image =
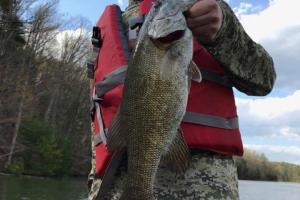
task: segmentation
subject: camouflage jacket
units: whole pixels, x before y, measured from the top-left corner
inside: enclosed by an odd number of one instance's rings
[[[261,45],[254,42],[248,35],[230,7],[224,0],[217,0],[223,13],[223,20],[222,25],[216,37],[212,43],[208,44],[202,44],[214,57],[217,60],[221,63],[234,86],[240,91],[249,95],[263,96],[267,94],[272,90],[276,77],[273,61],[271,57]],[[124,14],[124,22],[126,27],[126,20],[137,13],[139,0],[129,0],[129,4]]]

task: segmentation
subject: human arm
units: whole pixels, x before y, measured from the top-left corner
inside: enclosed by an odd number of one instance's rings
[[[221,0],[200,0],[191,8],[188,14],[188,23],[194,35],[207,50],[221,63],[234,86],[239,90],[249,95],[253,95],[262,96],[268,94],[272,89],[275,81],[276,75],[272,58],[271,57],[262,46],[254,42],[247,34],[237,18],[228,4]],[[202,6],[202,8],[206,5],[208,10],[202,11],[202,16],[206,15],[206,20],[202,17],[202,21],[197,14]],[[197,9],[196,4],[201,4]],[[215,6],[217,2],[217,8]]]

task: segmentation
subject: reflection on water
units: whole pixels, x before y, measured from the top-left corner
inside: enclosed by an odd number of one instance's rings
[[[273,182],[255,181],[239,181],[240,197],[241,200],[300,200],[300,184],[294,183]]]
[[[87,194],[87,189],[85,179],[56,179],[25,177],[10,177],[0,176],[0,200],[86,200]],[[292,183],[270,182],[244,181],[239,181],[240,196],[240,200],[300,200],[300,184]]]
[[[84,179],[54,179],[44,178],[22,177],[10,177],[0,176],[0,200],[83,200],[87,195],[87,188]]]

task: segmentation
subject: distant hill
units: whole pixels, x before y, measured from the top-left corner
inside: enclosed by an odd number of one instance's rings
[[[275,181],[296,182],[300,182],[300,166],[298,165],[282,162],[272,162],[268,160],[264,154],[259,154],[252,150],[246,149],[243,157],[235,157],[236,162],[238,170],[238,175],[239,179],[246,180],[254,180]]]

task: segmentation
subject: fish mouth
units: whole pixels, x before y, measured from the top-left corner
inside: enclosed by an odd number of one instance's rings
[[[156,38],[150,37],[151,41],[153,42],[155,46],[161,49],[165,49],[169,47],[170,45],[179,40],[184,36],[185,32],[185,30],[177,30],[165,36]]]
[[[153,19],[148,28],[147,33],[150,38],[155,41],[158,41],[164,43],[171,43],[182,38],[184,35],[187,28],[186,19],[185,21],[184,15],[180,12],[176,12],[171,15],[160,17],[159,15]]]
[[[161,37],[154,40],[158,40],[156,41],[160,42],[164,44],[168,44],[171,43],[180,39],[184,36],[185,32],[185,30],[178,30],[176,31],[175,31],[163,37]]]

